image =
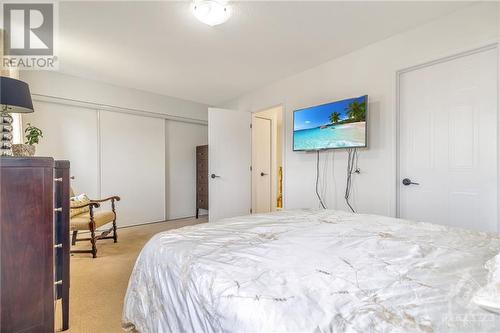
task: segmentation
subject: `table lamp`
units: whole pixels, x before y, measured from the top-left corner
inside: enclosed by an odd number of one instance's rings
[[[12,156],[12,142],[13,136],[12,132],[13,128],[13,119],[10,113],[30,113],[34,111],[28,84],[19,80],[7,77],[0,76],[0,145],[0,156]]]

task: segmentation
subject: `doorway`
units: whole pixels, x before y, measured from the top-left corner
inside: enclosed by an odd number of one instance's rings
[[[497,167],[498,146],[497,137],[498,118],[497,113],[497,47],[487,47],[417,67],[398,73],[399,100],[398,173],[398,208],[400,217],[413,220],[491,232],[498,232],[497,213],[498,196]]]
[[[280,210],[283,206],[283,119],[283,113],[281,105],[258,112],[252,113],[252,213],[265,213]]]

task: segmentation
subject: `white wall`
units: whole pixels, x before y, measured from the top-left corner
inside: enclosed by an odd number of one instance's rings
[[[207,126],[173,121],[166,121],[166,144],[168,148],[166,153],[167,173],[167,205],[166,209],[167,219],[173,219],[191,216],[195,215],[196,209],[196,163],[192,162],[196,160],[196,146],[207,144],[208,136],[208,131]],[[206,212],[200,211],[200,214],[206,214]]]
[[[37,95],[41,95],[111,106],[128,109],[132,109],[195,119],[207,121],[207,105],[162,95],[146,92],[139,90],[121,87],[51,71],[21,71],[20,79],[29,83],[31,93]]]
[[[29,82],[34,101],[35,112],[23,116],[24,124],[30,122],[44,131],[44,136],[37,148],[37,156],[52,156],[58,159],[67,159],[71,161],[71,172],[75,179],[72,184],[76,192],[85,193],[94,198],[120,194],[122,201],[117,204],[119,214],[118,226],[126,226],[195,215],[195,170],[196,166],[195,145],[207,144],[208,138],[206,122],[208,107],[205,105],[126,88],[122,88],[58,73],[46,72],[23,72],[20,79]]]
[[[293,110],[303,107],[364,94],[369,94],[369,149],[360,151],[359,164],[361,174],[355,177],[353,201],[359,212],[366,212],[387,215],[395,215],[396,207],[396,139],[395,116],[396,72],[405,68],[497,42],[498,29],[498,12],[497,3],[482,3],[472,5],[454,13],[414,29],[379,42],[301,73],[264,87],[225,104],[224,107],[255,112],[276,105],[283,104],[285,111],[285,170],[284,203],[286,208],[318,207],[318,202],[314,193],[316,157],[315,153],[292,152],[292,114]],[[346,151],[329,151],[321,154],[321,162],[322,188],[327,206],[331,208],[347,209],[343,199],[346,174]]]

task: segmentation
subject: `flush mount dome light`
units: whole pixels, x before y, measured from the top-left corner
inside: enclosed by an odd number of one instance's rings
[[[208,25],[213,26],[221,24],[225,22],[229,19],[230,15],[230,9],[227,5],[227,1],[217,0],[194,0],[192,6],[192,11],[195,17],[200,21]]]

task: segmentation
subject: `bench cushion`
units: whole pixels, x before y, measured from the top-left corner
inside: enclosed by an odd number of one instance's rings
[[[89,227],[90,217],[90,213],[84,213],[73,217],[70,220],[70,228],[73,232],[73,230],[90,230]],[[99,228],[99,227],[112,222],[115,218],[115,214],[111,211],[98,211],[94,213],[95,228]]]

